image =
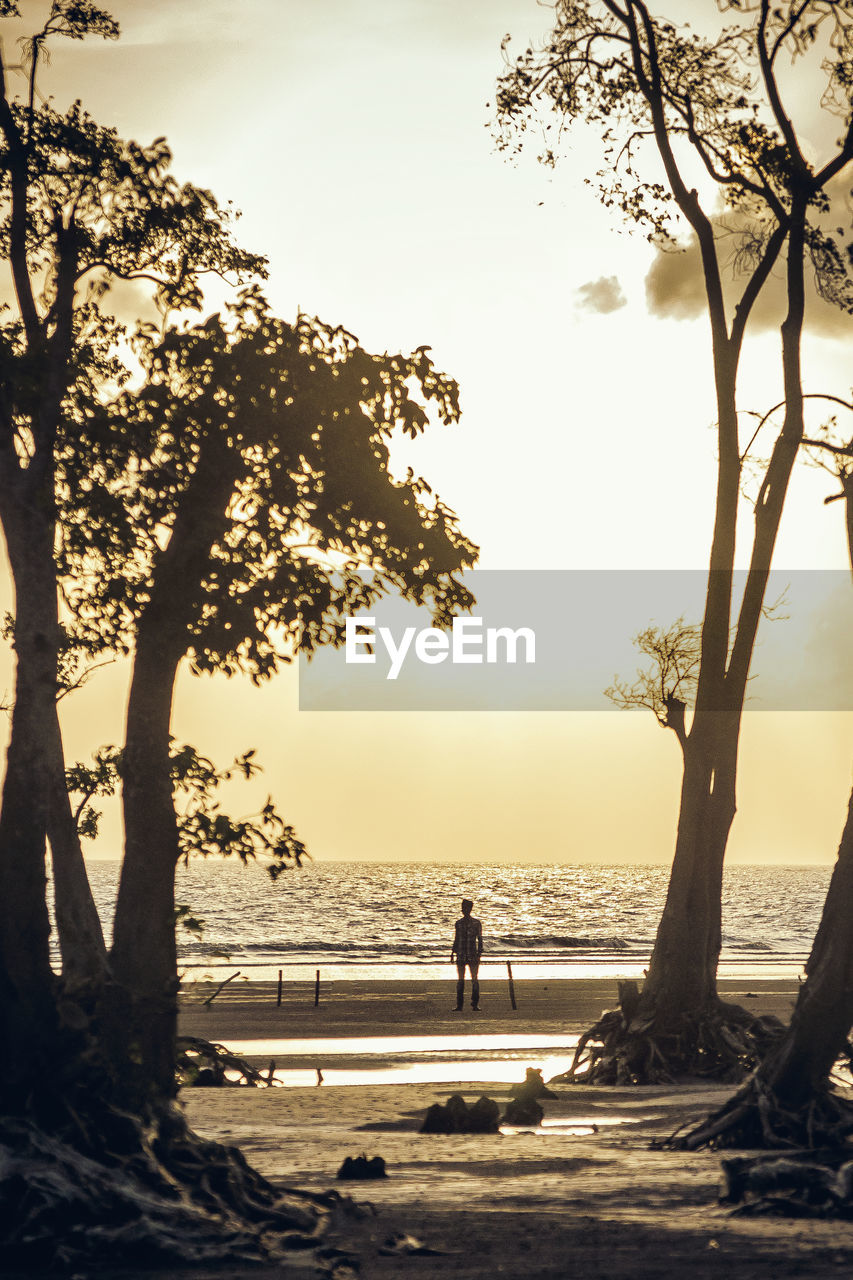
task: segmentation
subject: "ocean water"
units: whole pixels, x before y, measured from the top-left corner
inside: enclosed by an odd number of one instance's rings
[[[179,934],[179,964],[189,978],[239,971],[246,977],[273,978],[280,967],[291,978],[310,977],[318,967],[329,978],[448,976],[450,948],[461,897],[472,897],[484,931],[483,977],[503,973],[509,960],[516,976],[561,975],[639,976],[649,957],[668,882],[669,868],[653,866],[509,866],[386,863],[372,864],[316,862],[286,872],[274,883],[261,866],[208,860],[178,871],[177,899],[205,923],[202,937]],[[831,868],[757,867],[730,868],[725,877],[721,971],[725,976],[791,974],[801,969],[816,929]],[[93,861],[88,865],[93,891],[107,931],[110,927],[119,864]]]

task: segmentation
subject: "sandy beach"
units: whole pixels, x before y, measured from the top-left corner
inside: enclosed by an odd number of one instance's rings
[[[238,1144],[252,1163],[274,1181],[311,1190],[336,1187],[370,1209],[364,1216],[345,1218],[335,1231],[338,1242],[359,1255],[361,1277],[479,1280],[499,1274],[513,1280],[554,1280],[575,1274],[620,1280],[636,1277],[774,1277],[849,1275],[853,1269],[853,1223],[734,1218],[719,1202],[720,1156],[710,1152],[693,1155],[649,1150],[649,1142],[719,1103],[730,1088],[686,1087],[625,1090],[564,1086],[546,1103],[542,1131],[444,1137],[417,1133],[425,1108],[457,1091],[470,1102],[485,1092],[502,1104],[509,1098],[508,1084],[460,1082],[297,1088],[184,1090],[189,1121],[203,1135]],[[329,983],[314,1008],[312,983],[288,986],[279,1009],[271,983],[226,987],[209,1007],[201,1003],[214,987],[190,989],[183,998],[182,1031],[227,1043],[265,1038],[327,1040],[364,1037],[578,1032],[614,1000],[612,980],[517,982],[517,1011],[510,1008],[506,983],[484,983],[481,1014],[453,1013],[453,983]],[[796,981],[722,983],[723,994],[759,1011],[787,1016],[796,993]],[[388,1179],[357,1184],[334,1182],[343,1157],[363,1152],[386,1159]],[[402,1254],[394,1249],[393,1238],[411,1234],[433,1253]],[[334,1061],[319,1045],[318,1061]],[[277,1065],[289,1062],[279,1050]]]
[[[326,981],[321,978],[320,1003],[315,1007],[313,982],[284,982],[281,1007],[278,1007],[276,983],[229,983],[208,1006],[205,1002],[216,990],[216,984],[199,983],[184,990],[181,1009],[181,1032],[214,1040],[225,1039],[392,1036],[537,1032],[554,1035],[582,1030],[616,1002],[616,983],[610,978],[515,980],[517,1010],[512,1010],[507,980],[481,981],[481,1013],[475,1014],[467,1006],[461,1014],[455,1012],[455,981]],[[757,1013],[773,1013],[787,1021],[798,987],[791,979],[720,981],[721,997],[741,1002]]]

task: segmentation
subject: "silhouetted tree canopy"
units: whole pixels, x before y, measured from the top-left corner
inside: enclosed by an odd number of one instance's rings
[[[392,475],[393,433],[419,434],[433,415],[448,424],[458,418],[458,387],[435,369],[425,346],[410,355],[369,354],[343,329],[301,316],[291,324],[273,317],[260,292],[266,260],[241,248],[233,237],[235,213],[204,189],[176,181],[164,138],[142,146],[95,122],[77,102],[65,113],[41,102],[36,84],[45,44],[52,36],[118,35],[113,17],[86,0],[52,0],[45,24],[24,47],[28,86],[22,102],[11,94],[0,54],[0,251],[11,272],[15,299],[0,313],[0,516],[15,587],[16,678],[0,818],[0,1149],[7,1189],[27,1186],[30,1198],[0,1226],[4,1263],[22,1267],[88,1262],[93,1249],[117,1266],[137,1263],[140,1249],[185,1262],[286,1256],[288,1231],[308,1244],[327,1213],[322,1197],[281,1195],[248,1167],[237,1152],[198,1139],[175,1108],[176,946],[175,866],[189,853],[263,854],[273,871],[301,858],[305,849],[269,800],[253,818],[234,818],[219,808],[215,792],[226,774],[193,748],[174,749],[170,728],[174,679],[188,652],[194,668],[268,677],[282,659],[338,638],[342,610],[392,589],[446,620],[471,600],[458,574],[477,556],[453,514],[420,478]],[[106,651],[128,655],[131,672],[124,745],[67,774],[56,700],[85,677],[80,663]],[[79,835],[97,825],[90,801],[121,779],[125,844],[111,950],[107,951],[82,859]],[[45,873],[46,840],[50,843],[62,976],[51,971]],[[201,321],[208,280],[231,301]],[[19,15],[18,5],[0,0],[0,18]],[[250,775],[256,767],[249,752],[234,767]]]
[[[146,374],[143,385],[108,403],[89,404],[60,448],[62,511],[61,570],[68,580],[67,598],[85,634],[127,651],[183,503],[209,507],[217,526],[199,582],[183,586],[194,594],[188,628],[193,670],[243,671],[259,681],[295,651],[340,639],[343,613],[389,589],[428,605],[441,623],[470,603],[470,595],[452,575],[477,556],[453,514],[419,477],[392,478],[390,448],[395,431],[417,436],[429,422],[425,406],[431,403],[445,425],[458,419],[458,387],[435,369],[425,347],[410,356],[369,354],[346,331],[302,316],[293,325],[272,316],[256,291],[250,291],[234,306],[198,325],[144,336],[136,348]],[[202,464],[230,482],[230,492],[196,491],[192,480]]]
[[[191,857],[235,856],[243,863],[260,859],[273,880],[290,865],[299,866],[309,855],[293,826],[285,821],[269,795],[255,814],[236,816],[223,811],[219,795],[220,787],[238,777],[248,780],[262,772],[253,749],[243,752],[226,768],[219,767],[190,744],[179,744],[173,741],[170,754],[172,782],[179,836],[181,863],[187,866]],[[94,752],[91,765],[77,761],[66,769],[66,782],[74,807],[74,819],[82,837],[94,840],[99,836],[102,813],[95,808],[94,801],[115,796],[120,787],[124,765],[122,748],[106,745]]]
[[[668,627],[649,626],[634,637],[634,644],[641,654],[649,660],[646,666],[638,670],[633,683],[615,678],[614,683],[605,690],[605,695],[619,708],[626,709],[642,707],[651,711],[660,725],[674,732],[683,751],[686,744],[685,712],[694,701],[701,651],[701,628],[695,624],[687,624],[682,617]]]

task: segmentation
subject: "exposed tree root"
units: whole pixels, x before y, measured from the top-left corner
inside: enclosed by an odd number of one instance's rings
[[[784,1107],[758,1074],[747,1081],[721,1109],[686,1131],[678,1131],[659,1145],[682,1150],[741,1148],[772,1148],[773,1154],[730,1158],[723,1161],[724,1190],[720,1201],[734,1206],[737,1214],[806,1217],[853,1217],[853,1102],[828,1086],[816,1092],[807,1104],[795,1110]]]
[[[278,1084],[270,1069],[263,1073],[244,1059],[233,1054],[223,1045],[195,1037],[178,1037],[177,1078],[179,1086],[243,1086],[266,1087]]]
[[[740,1216],[757,1216],[761,1215],[853,1219],[853,1147],[848,1146],[831,1150],[790,1152],[784,1156],[734,1157],[723,1161],[724,1188],[720,1202],[734,1206],[733,1213]]]
[[[212,1263],[288,1260],[288,1276],[296,1279],[347,1274],[348,1258],[322,1241],[333,1214],[355,1210],[335,1191],[317,1195],[277,1189],[251,1168],[237,1149],[206,1141],[189,1131],[177,1107],[158,1127],[145,1128],[135,1117],[107,1109],[85,1116],[68,1111],[61,1131],[47,1132],[29,1119],[0,1119],[0,1254],[5,1268],[50,1275],[68,1270]]]
[[[555,1079],[561,1083],[579,1082],[606,1085],[634,1085],[668,1083],[691,1077],[737,1082],[749,1074],[784,1030],[783,1024],[773,1016],[757,1017],[739,1006],[718,1001],[709,1009],[664,1015],[645,1012],[636,982],[619,983],[619,1007],[604,1013],[597,1023],[581,1036],[569,1071]]]
[[[720,1149],[730,1148],[821,1149],[839,1150],[845,1147],[853,1135],[853,1101],[835,1091],[828,1085],[814,1094],[806,1105],[794,1111],[785,1107],[757,1074],[749,1080],[716,1112],[686,1132],[677,1131],[663,1145],[680,1150],[695,1150],[705,1147]]]

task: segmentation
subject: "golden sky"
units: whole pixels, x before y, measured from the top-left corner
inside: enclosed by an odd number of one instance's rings
[[[178,176],[209,187],[241,209],[240,239],[270,257],[269,297],[285,318],[300,309],[344,326],[378,351],[431,344],[436,362],[461,382],[463,420],[399,451],[398,462],[424,473],[480,545],[483,568],[695,568],[706,564],[712,514],[715,456],[708,336],[690,253],[657,257],[640,234],[629,234],[583,182],[600,161],[599,141],[592,131],[577,131],[555,173],[524,157],[513,166],[496,153],[489,123],[502,36],[511,31],[515,49],[548,30],[548,11],[532,0],[230,0],[123,0],[110,6],[124,28],[121,42],[57,43],[40,83],[60,107],[78,95],[92,114],[142,142],[167,135]],[[299,713],[294,671],[259,691],[235,681],[179,679],[173,732],[222,762],[253,745],[266,771],[255,797],[272,794],[318,858],[667,862],[673,849],[679,775],[678,745],[646,715],[618,713]],[[850,714],[746,713],[739,800],[730,856],[736,862],[826,862],[833,859],[850,788]],[[795,481],[775,563],[787,569],[845,568],[841,504],[823,507],[832,480],[804,467]],[[120,738],[126,671],[116,665],[65,705],[64,724],[71,759]],[[812,301],[805,351],[806,388],[848,393],[851,323]],[[771,290],[745,358],[742,405],[763,412],[779,399],[779,289]],[[110,816],[97,854],[116,856],[117,824]],[[821,136],[809,107],[809,145],[820,151]],[[29,0],[23,8],[36,22],[45,5]]]

